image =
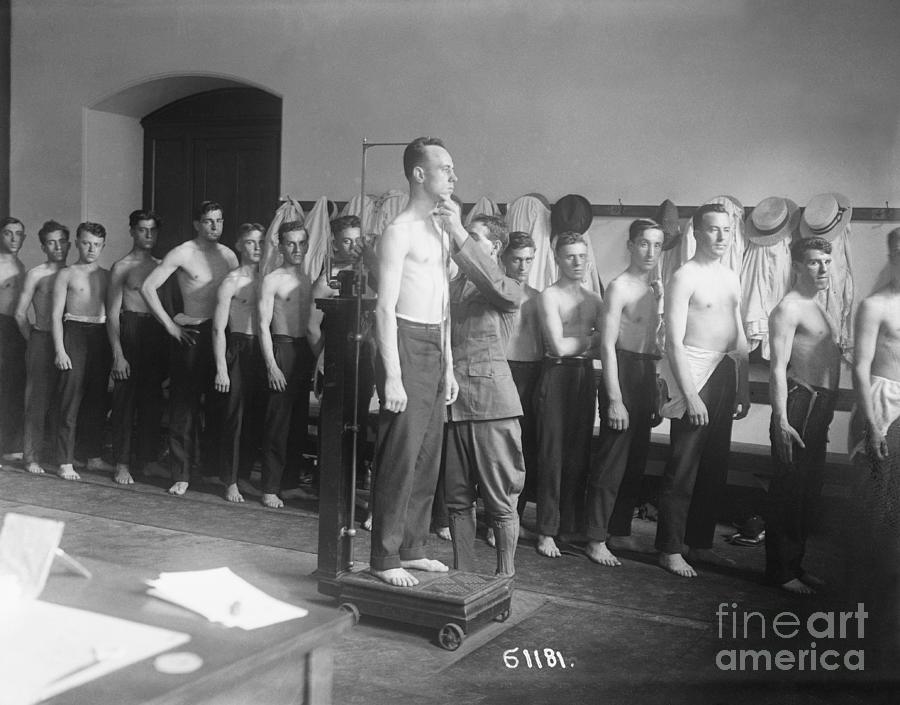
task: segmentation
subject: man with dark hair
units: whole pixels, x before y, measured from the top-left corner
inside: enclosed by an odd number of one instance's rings
[[[536,403],[538,410],[538,443],[537,552],[546,557],[555,558],[561,555],[555,536],[566,542],[580,538],[583,533],[585,493],[590,457],[590,440],[592,435],[596,392],[592,361],[599,351],[602,302],[600,295],[583,287],[582,282],[587,264],[587,246],[583,237],[573,231],[558,234],[555,245],[555,256],[559,271],[559,279],[540,294],[538,307],[545,353]]]
[[[18,255],[25,238],[24,225],[17,218],[7,217],[0,220],[0,452],[3,460],[17,460],[22,449],[22,423],[24,406],[26,341],[22,336],[14,316],[15,309],[25,278],[25,268]]]
[[[238,265],[234,251],[218,242],[222,234],[223,214],[220,204],[205,200],[199,206],[193,222],[196,237],[173,248],[145,279],[141,290],[150,310],[174,341],[171,351],[169,433],[170,460],[173,483],[168,493],[181,497],[187,491],[191,477],[191,464],[194,459],[195,436],[201,419],[201,399],[205,397],[204,409],[207,460],[218,457],[216,441],[220,432],[221,403],[213,392],[214,364],[212,346],[212,320],[216,305],[216,292],[225,275]],[[173,273],[182,296],[184,310],[173,318],[164,309],[157,291]]]
[[[106,302],[110,273],[99,265],[98,259],[106,242],[106,229],[98,223],[82,222],[76,229],[76,245],[78,260],[70,266],[61,269],[56,276],[53,288],[51,321],[56,367],[60,370],[57,387],[58,418],[56,451],[59,464],[58,475],[67,480],[81,480],[74,468],[76,424],[86,453],[88,470],[113,470],[101,457],[103,428],[107,412],[106,395],[110,369],[111,355],[106,330]]]
[[[627,244],[630,260],[628,268],[611,282],[604,293],[600,354],[604,381],[598,391],[600,426],[598,459],[591,471],[587,496],[587,534],[589,541],[586,551],[588,558],[601,565],[618,566],[620,562],[607,545],[608,539],[622,537],[625,548],[624,538],[631,536],[631,521],[647,459],[656,388],[656,362],[660,357],[656,342],[659,302],[658,289],[653,289],[651,277],[655,274],[665,236],[659,225],[652,220],[638,219],[630,225]]]
[[[238,482],[249,481],[256,452],[261,444],[263,415],[265,407],[265,378],[258,334],[259,265],[265,228],[258,223],[244,223],[239,227],[235,247],[239,256],[240,266],[228,273],[219,285],[213,321],[213,344],[216,373],[214,383],[215,391],[227,395],[223,418],[220,469],[220,478],[225,486],[225,499],[232,502],[244,502]]]
[[[129,233],[132,240],[132,250],[112,266],[107,304],[107,329],[113,356],[112,375],[114,380],[112,426],[115,469],[114,481],[119,484],[133,484],[131,469],[134,465],[142,470],[149,463],[156,460],[163,409],[162,384],[166,374],[165,367],[166,353],[165,332],[151,312],[140,290],[144,281],[160,262],[150,254],[158,238],[159,218],[154,212],[138,209],[129,214]],[[132,453],[132,434],[138,440]]]
[[[263,435],[263,486],[262,503],[269,508],[281,508],[284,502],[278,495],[286,461],[289,433],[306,433],[305,417],[296,411],[304,402],[300,395],[308,394],[308,380],[312,373],[315,361],[306,337],[306,316],[309,310],[311,282],[301,267],[309,246],[307,231],[300,221],[289,221],[281,224],[278,229],[279,247],[282,257],[282,265],[263,278],[258,303],[260,346],[267,373],[269,387]]]
[[[441,572],[449,570],[445,564],[425,557],[433,499],[439,470],[445,404],[455,401],[457,388],[452,369],[452,357],[446,327],[448,291],[446,258],[449,250],[448,230],[456,227],[458,208],[451,198],[456,180],[452,158],[439,140],[419,137],[407,146],[403,160],[410,191],[409,204],[385,230],[379,243],[379,294],[376,309],[376,340],[379,354],[376,371],[381,407],[372,507],[371,572],[391,585],[409,587],[419,582],[407,569]]]
[[[791,593],[810,594],[822,582],[802,569],[806,540],[817,501],[821,493],[829,425],[833,417],[840,375],[841,351],[829,318],[816,299],[817,292],[829,289],[832,243],[820,238],[797,239],[791,247],[792,267],[796,278],[792,288],[769,315],[771,354],[770,396],[772,408],[770,428],[774,474],[769,487],[766,520],[766,572],[768,579]]]
[[[51,220],[44,223],[37,233],[47,260],[27,272],[15,312],[16,321],[23,336],[27,341],[23,456],[27,471],[36,474],[41,474],[45,471],[39,462],[46,459],[46,444],[49,427],[47,420],[52,407],[51,401],[57,382],[57,371],[54,364],[55,356],[52,333],[52,294],[56,275],[65,265],[69,249],[69,228],[55,221]],[[29,321],[28,308],[33,308],[34,324]]]
[[[445,497],[454,552],[454,568],[467,571],[475,570],[474,552],[476,483],[493,531],[497,556],[496,575],[511,575],[515,573],[514,558],[518,534],[517,497],[523,486],[525,470],[522,454],[520,425],[521,405],[505,357],[513,316],[524,294],[521,283],[503,274],[497,259],[508,237],[502,220],[490,216],[479,216],[470,223],[468,238],[458,218],[458,206],[452,201],[447,219],[454,252],[452,256],[461,273],[450,282],[451,339],[455,377],[459,386],[459,394],[450,408],[445,445]]]
[[[523,456],[526,472],[524,486],[519,496],[517,510],[520,522],[519,532],[521,537],[531,540],[536,539],[537,535],[520,524],[528,501],[536,502],[536,487],[538,470],[536,416],[534,400],[542,366],[543,348],[538,311],[538,290],[528,285],[527,281],[533,264],[536,248],[535,243],[531,236],[523,232],[513,232],[508,235],[508,243],[501,256],[501,261],[507,276],[516,280],[522,287],[522,303],[513,315],[506,353],[509,366],[522,408],[520,420]]]
[[[661,375],[667,384],[669,398],[660,413],[671,419],[669,455],[661,482],[659,516],[656,539],[660,566],[680,577],[695,577],[697,573],[682,555],[685,543],[690,549],[689,557],[696,561],[723,562],[712,549],[716,523],[716,511],[727,474],[732,421],[746,416],[749,411],[748,348],[741,318],[741,292],[737,275],[721,262],[733,236],[730,218],[723,205],[714,203],[700,206],[694,215],[695,256],[675,272],[666,290],[665,318],[667,342]]]

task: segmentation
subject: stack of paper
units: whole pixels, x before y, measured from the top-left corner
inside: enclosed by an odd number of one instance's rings
[[[227,567],[207,570],[161,573],[158,579],[146,581],[150,588],[148,594],[184,607],[202,615],[211,621],[248,630],[306,616],[309,611],[273,598],[236,575]]]

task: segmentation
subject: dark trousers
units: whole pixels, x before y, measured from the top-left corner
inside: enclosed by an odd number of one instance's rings
[[[440,326],[419,324],[398,320],[398,348],[403,385],[408,399],[406,409],[400,413],[389,412],[383,407],[385,374],[380,356],[376,364],[376,381],[381,402],[372,502],[373,525],[371,544],[371,567],[377,571],[400,567],[400,561],[424,558],[440,462],[443,425],[445,416],[442,343]]]
[[[257,336],[238,333],[228,333],[226,359],[230,384],[229,390],[225,396],[221,445],[220,478],[227,486],[236,483],[238,478],[249,479],[257,452],[261,449],[263,422],[266,406],[267,377]]]
[[[124,356],[131,370],[128,379],[114,381],[112,408],[112,424],[114,459],[116,463],[140,467],[157,459],[163,408],[162,386],[166,373],[166,332],[151,314],[128,311],[122,311],[120,315],[120,339]],[[132,450],[132,436],[137,442]]]
[[[590,445],[593,427],[596,386],[591,361],[577,358],[545,358],[536,398],[537,426],[539,454],[537,486],[537,532],[545,536],[555,536],[559,533],[578,533],[583,527],[586,484],[590,461]]]
[[[56,389],[58,372],[55,366],[55,349],[51,332],[32,329],[28,342],[26,361],[26,372],[24,442],[24,462],[29,463],[50,459],[47,454],[48,447],[47,440],[51,435],[55,437],[55,429],[51,428],[53,394]]]
[[[685,544],[694,549],[707,549],[712,547],[716,522],[716,511],[727,476],[728,462],[735,396],[735,367],[732,358],[724,357],[699,393],[707,408],[710,424],[700,427],[691,426],[685,417],[671,420],[669,454],[661,481],[659,515],[655,546],[659,551],[669,554],[682,553]]]
[[[617,349],[618,378],[623,402],[629,416],[628,428],[622,432],[609,428],[607,415],[609,399],[605,385],[601,384],[598,390],[600,425],[598,459],[591,470],[587,497],[587,535],[591,540],[604,541],[610,536],[630,536],[634,508],[637,503],[648,454],[651,428],[651,415],[655,399],[656,377],[656,360],[652,357]]]
[[[832,421],[837,395],[835,391],[808,387],[788,380],[787,420],[803,439],[805,449],[793,443],[791,463],[783,463],[777,457],[773,439],[772,444],[772,458],[774,474],[769,486],[766,518],[766,575],[777,584],[783,584],[804,574],[801,563],[805,553],[806,541],[817,504],[821,495],[829,425]],[[770,424],[770,437],[774,439],[777,428]]]
[[[61,465],[74,463],[76,430],[80,436],[79,442],[88,459],[101,457],[103,428],[107,412],[107,394],[111,355],[105,324],[64,321],[63,325],[65,349],[71,361],[72,369],[60,371],[58,375],[57,394],[59,409],[57,432],[57,460]]]
[[[286,389],[280,392],[269,389],[267,399],[262,445],[263,452],[262,480],[264,493],[275,494],[280,490],[287,456],[289,437],[307,433],[305,415],[302,420],[303,428],[298,428],[297,408],[304,400],[308,410],[309,387],[307,382],[315,365],[315,360],[306,338],[293,338],[281,335],[272,335],[274,358],[286,380]]]
[[[195,343],[190,345],[172,341],[170,351],[169,445],[170,451],[170,468],[174,482],[190,482],[192,462],[198,458],[196,445],[198,438],[202,439],[203,458],[208,462],[219,458],[218,450],[221,433],[222,406],[220,396],[213,393],[214,365],[212,346],[212,324],[210,320],[198,325],[183,326],[196,332],[197,337]]]
[[[510,370],[517,389],[523,413],[519,419],[522,441],[522,450],[526,472],[524,486],[518,500],[518,512],[521,517],[528,501],[536,501],[536,493],[538,465],[537,424],[534,402],[543,364],[539,361],[508,361]]]
[[[26,343],[13,317],[0,314],[0,453],[18,452],[23,450],[22,444],[26,374]]]

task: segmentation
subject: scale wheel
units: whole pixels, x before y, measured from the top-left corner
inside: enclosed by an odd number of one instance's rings
[[[354,625],[359,623],[360,619],[360,612],[356,605],[352,603],[348,602],[344,602],[339,605],[338,609],[344,612],[346,612],[352,615],[354,621]]]
[[[465,637],[465,633],[461,627],[455,623],[447,623],[438,631],[438,641],[440,646],[444,649],[450,651],[454,651],[458,649]]]
[[[506,608],[505,610],[494,616],[493,621],[500,623],[507,621],[510,616],[511,612],[510,608]]]

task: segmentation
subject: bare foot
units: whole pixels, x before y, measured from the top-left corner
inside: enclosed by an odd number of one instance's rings
[[[437,527],[434,532],[439,538],[446,541],[452,541],[451,533],[449,527]]]
[[[275,509],[276,508],[282,508],[284,504],[277,494],[269,493],[262,493],[261,503],[266,507]]]
[[[168,493],[174,496],[183,496],[186,492],[189,486],[189,482],[178,481],[180,482],[176,482],[169,488]]]
[[[496,546],[496,539],[495,539],[493,527],[488,527],[486,533],[486,542],[489,546],[494,547]]]
[[[536,546],[536,549],[539,554],[551,558],[557,558],[561,556],[561,553],[553,537],[541,535],[538,535]]]
[[[362,528],[367,531],[372,531],[372,517],[371,513],[369,513],[362,525]]]
[[[146,477],[152,477],[171,478],[171,473],[158,462],[155,461],[150,463],[145,464],[142,470],[142,474]]]
[[[130,473],[130,467],[126,464],[117,464],[113,478],[114,482],[118,484],[134,484],[133,476]]]
[[[26,469],[29,473],[36,474],[42,474],[46,471],[36,462],[32,461],[26,465]]]
[[[799,580],[809,586],[813,588],[821,588],[825,587],[825,582],[821,579],[816,576],[805,572],[800,576]]]
[[[588,558],[592,561],[601,565],[612,567],[621,566],[621,563],[616,556],[611,553],[607,547],[606,542],[600,541],[591,541],[587,545],[585,551]]]
[[[402,568],[396,568],[379,571],[373,569],[370,571],[374,576],[391,585],[401,587],[413,587],[419,583],[418,579],[413,576]]]
[[[92,458],[87,458],[86,469],[92,471],[102,471],[111,472],[116,471],[119,469],[104,461],[102,457],[96,457]]]
[[[237,483],[232,483],[227,486],[225,492],[225,499],[230,502],[235,502],[237,503],[244,502],[244,499],[239,490]]]
[[[659,565],[669,572],[681,577],[696,577],[697,573],[689,563],[687,563],[681,554],[669,554],[661,553],[659,556]]]
[[[805,595],[810,595],[815,594],[815,590],[800,579],[798,578],[794,578],[780,585],[781,589],[794,594]]]
[[[401,567],[405,569],[411,569],[429,572],[449,572],[449,567],[441,562],[433,559],[422,558],[413,560],[401,560]]]
[[[519,534],[518,539],[528,541],[537,541],[539,535],[534,531],[530,530],[520,523],[519,530]]]
[[[691,548],[688,552],[688,559],[695,562],[705,563],[721,567],[736,567],[736,561],[711,549],[695,549]]]
[[[74,469],[73,464],[63,464],[59,466],[58,474],[62,479],[69,480],[81,480],[80,476]]]

